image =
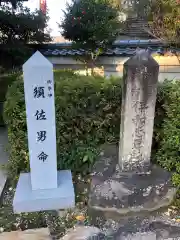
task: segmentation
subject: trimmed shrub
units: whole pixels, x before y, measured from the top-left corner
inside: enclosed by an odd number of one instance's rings
[[[101,77],[79,76],[70,71],[55,71],[55,94],[56,114],[57,148],[57,155],[58,169],[70,169],[75,172],[83,172],[85,173],[89,171],[98,153],[98,146],[107,141],[109,142],[114,141],[119,138],[120,115],[121,97],[121,80],[112,78],[107,80]],[[26,116],[25,107],[23,82],[21,78],[18,81],[14,82],[7,92],[7,100],[4,106],[4,117],[5,121],[8,126],[9,148],[10,156],[8,166],[9,174],[13,179],[18,175],[20,171],[29,171],[29,162],[27,136]]]
[[[19,77],[20,73],[18,71],[17,73],[13,73],[1,74],[0,77],[0,126],[4,125],[3,116],[3,103],[4,103],[6,99],[6,94],[8,89],[8,85],[9,86]]]
[[[156,155],[156,161],[163,167],[170,171],[174,171],[173,179],[173,183],[176,185],[180,185],[180,105],[179,107],[180,99],[180,81],[178,81],[172,82],[169,81],[165,82],[163,91],[161,91],[161,96],[164,95],[163,98],[163,103],[162,107],[164,110],[165,114],[163,119],[162,124],[161,130],[158,139],[159,144],[158,147]]]
[[[0,76],[0,102],[4,102],[6,98],[6,94],[8,89],[8,85],[9,86],[19,77],[21,73],[20,72],[16,72],[12,73],[14,72],[10,73],[2,74]]]
[[[164,107],[164,104],[169,93],[172,82],[170,81],[166,81],[166,79],[163,83],[159,83],[158,86],[158,91],[157,95],[155,113],[154,126],[154,130],[152,148],[152,159],[151,157],[152,162],[156,163],[157,162],[157,158],[156,155],[158,150],[160,146],[159,146],[162,139],[163,127],[163,122],[166,116],[166,111]]]
[[[72,71],[55,71],[55,93],[56,115],[57,147],[57,159],[58,169],[71,169],[74,173],[78,172],[85,173],[89,172],[97,156],[99,150],[98,146],[106,142],[119,142],[121,106],[121,80],[116,78],[107,79],[100,77],[81,76],[73,73]],[[180,82],[165,81],[163,84],[159,84],[157,98],[153,139],[152,156],[152,160],[154,163],[158,162],[161,166],[174,171],[173,181],[177,186],[180,182],[180,110],[179,106],[180,98]],[[10,156],[8,166],[9,174],[14,180],[21,171],[29,171],[29,161],[27,137],[26,115],[25,108],[23,80],[21,79],[13,83],[8,91],[4,108],[4,117],[5,121],[8,126],[9,146]]]

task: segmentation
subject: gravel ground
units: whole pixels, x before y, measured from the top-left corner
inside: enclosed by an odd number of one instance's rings
[[[69,210],[63,214],[63,218],[59,216],[58,212],[38,212],[32,213],[14,214],[13,211],[12,205],[15,189],[9,185],[5,189],[0,210],[0,233],[4,232],[20,230],[32,229],[36,228],[49,227],[51,231],[52,235],[63,236],[67,229],[71,228],[77,224],[88,224],[87,207],[88,191],[90,180],[89,182],[89,177],[84,178],[80,174],[74,178],[74,183],[76,195],[76,208],[72,210]]]
[[[54,236],[54,239],[58,239],[63,236],[67,231],[75,226],[83,225],[90,226],[90,220],[87,214],[87,208],[89,187],[90,181],[89,176],[85,178],[79,175],[74,178],[74,183],[76,195],[76,208],[72,210],[68,210],[65,212],[42,212],[18,214],[13,214],[12,203],[15,189],[8,185],[5,191],[2,203],[2,205],[0,208],[0,232],[4,232],[20,230],[33,229],[37,228],[48,227],[51,233],[51,236]],[[146,221],[149,222],[162,222],[166,224],[180,228],[180,215],[178,209],[174,207],[171,207],[164,211],[160,214],[156,214],[150,218],[143,219],[142,224],[144,226]],[[103,221],[101,228],[102,232],[108,236],[116,236],[112,233],[118,233],[120,228],[119,216],[107,216],[106,221]],[[152,232],[148,232],[151,239]],[[133,237],[136,239],[136,236]],[[101,219],[100,214],[99,217]]]

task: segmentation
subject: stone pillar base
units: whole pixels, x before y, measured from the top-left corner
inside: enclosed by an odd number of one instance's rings
[[[121,214],[136,214],[142,212],[150,211],[151,212],[158,209],[169,205],[172,201],[177,190],[172,186],[171,179],[171,173],[157,166],[152,166],[150,174],[139,175],[131,172],[121,172],[118,167],[115,160],[115,155],[118,160],[117,147],[112,145],[107,147],[111,149],[111,153],[114,148],[114,153],[111,158],[105,150],[103,157],[101,156],[94,169],[92,180],[89,202],[89,207],[98,210],[103,211],[107,211],[116,213]],[[109,165],[111,167],[109,170]]]
[[[95,226],[100,228],[106,236],[110,237],[113,239],[130,239],[134,240],[141,239],[147,239],[151,240],[160,239],[173,239],[170,237],[175,237],[180,236],[180,223],[176,224],[176,222],[165,215],[167,206],[171,203],[176,193],[176,189],[172,186],[171,179],[171,173],[166,171],[158,166],[152,165],[151,172],[150,174],[139,175],[131,172],[121,172],[118,166],[118,146],[112,145],[104,146],[105,151],[101,155],[95,165],[92,175],[92,180],[89,199],[89,215],[91,218],[91,223]],[[180,238],[172,238],[176,240]]]
[[[17,186],[13,202],[13,209],[15,213],[30,212],[43,211],[63,209],[74,208],[75,204],[75,196],[73,184],[72,179],[71,171],[67,170],[60,170],[62,171],[58,171],[58,188],[53,189],[33,190],[32,191],[31,182],[31,178],[30,173],[21,173],[20,176]]]

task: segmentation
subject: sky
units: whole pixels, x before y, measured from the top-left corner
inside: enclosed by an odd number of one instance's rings
[[[49,11],[49,16],[50,18],[49,23],[49,27],[52,31],[51,32],[51,36],[59,36],[60,34],[59,29],[56,23],[56,22],[60,23],[63,16],[63,14],[62,10],[64,10],[66,5],[66,2],[71,2],[71,0],[46,0],[47,4],[47,7]],[[39,9],[39,1],[41,0],[29,0],[23,4],[28,7],[33,11],[36,9]]]

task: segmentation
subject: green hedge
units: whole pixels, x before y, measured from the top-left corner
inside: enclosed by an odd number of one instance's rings
[[[18,78],[20,74],[19,72],[14,72],[16,73],[10,72],[12,73],[0,74],[0,126],[3,126],[4,125],[3,116],[3,103],[4,103],[6,99],[6,94],[8,89],[8,85],[9,86]]]
[[[69,168],[73,171],[87,172],[93,163],[97,155],[98,151],[97,146],[106,141],[113,141],[114,139],[119,137],[119,128],[121,97],[121,81],[115,79],[105,80],[101,77],[91,77],[75,75],[71,72],[55,72],[55,91],[57,142],[58,169]],[[23,83],[22,78],[11,86],[7,94],[7,100],[4,107],[4,118],[8,127],[10,159],[9,160],[8,168],[10,175],[14,178],[21,171],[29,171],[28,155],[26,119]]]
[[[163,98],[162,104],[162,108],[164,111],[164,117],[162,122],[160,134],[158,135],[156,134],[157,139],[156,140],[158,143],[158,147],[156,155],[156,161],[162,166],[170,171],[174,171],[173,178],[173,182],[174,184],[179,186],[180,184],[180,81],[178,81],[172,82],[168,81],[164,84],[164,88],[161,88],[161,98]]]
[[[9,72],[11,73],[0,74],[0,102],[4,102],[6,99],[6,94],[8,89],[8,85],[9,86],[22,74],[19,72]]]
[[[113,78],[107,80],[101,77],[79,76],[70,71],[55,71],[55,92],[57,141],[58,169],[70,168],[74,172],[82,172],[86,173],[91,167],[95,160],[98,153],[98,147],[105,142],[115,142],[119,141],[121,102],[121,79]],[[176,170],[173,179],[176,184],[180,181],[179,177],[180,167],[180,110],[179,106],[180,98],[180,82],[165,81],[164,83],[159,85],[157,98],[155,120],[153,141],[152,154],[152,161],[157,162],[169,170]],[[11,86],[7,94],[7,100],[5,104],[4,118],[8,127],[10,157],[8,167],[10,175],[13,179],[18,175],[20,171],[29,171],[26,119],[23,82],[21,78]]]

